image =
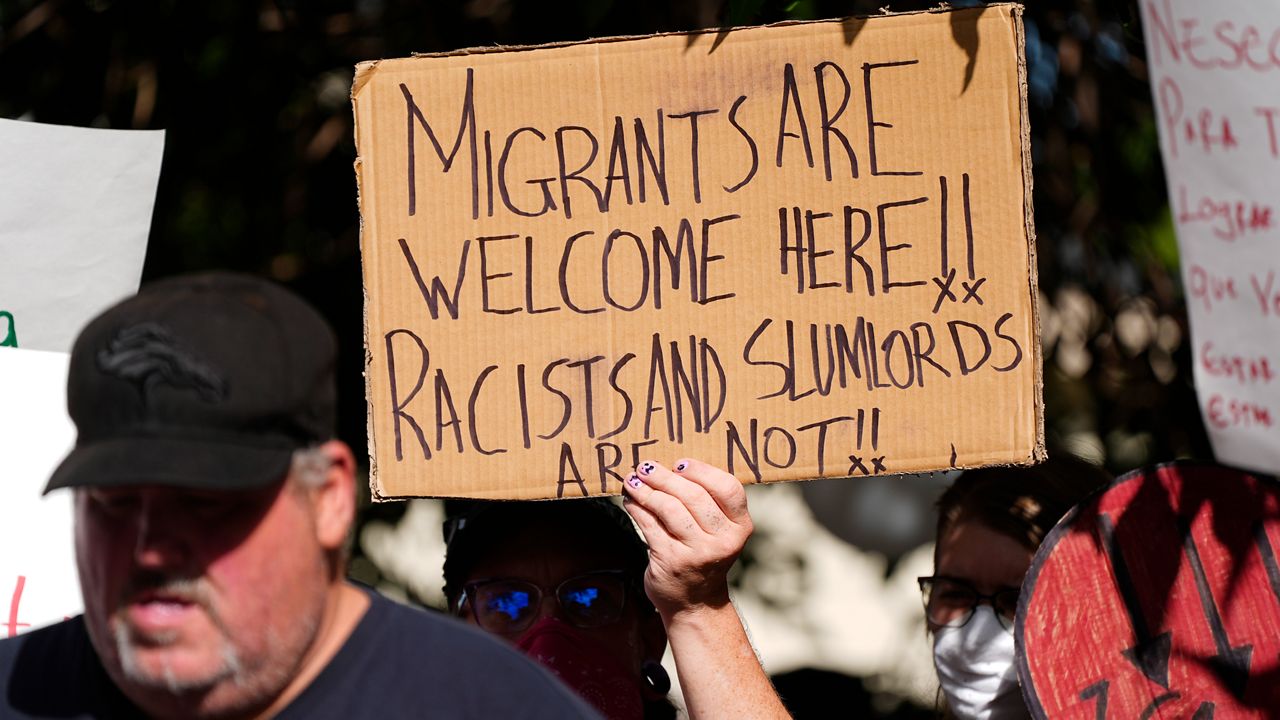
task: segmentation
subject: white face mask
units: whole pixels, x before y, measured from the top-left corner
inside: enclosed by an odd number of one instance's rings
[[[941,687],[951,711],[961,720],[999,720],[1029,717],[1021,696],[1014,663],[1015,645],[1012,633],[1002,627],[993,610],[987,605],[977,607],[969,623],[957,628],[940,628],[935,632],[933,649],[934,661]]]

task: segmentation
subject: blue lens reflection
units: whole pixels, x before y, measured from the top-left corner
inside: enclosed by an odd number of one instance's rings
[[[591,587],[576,591],[571,591],[566,593],[566,599],[588,609],[599,595],[599,592],[597,588]]]
[[[487,606],[489,610],[503,613],[513,620],[517,619],[523,610],[529,607],[530,596],[528,592],[518,591],[509,591],[492,597],[488,602]]]

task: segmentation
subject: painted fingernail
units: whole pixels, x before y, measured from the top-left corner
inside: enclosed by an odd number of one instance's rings
[[[644,474],[650,474],[656,469],[656,465],[651,462],[643,462],[639,467],[639,471]]]
[[[679,462],[675,467],[675,471],[679,472],[683,471],[687,466],[687,463],[683,462]]]
[[[638,489],[643,483],[637,475],[633,473],[627,479],[627,484],[633,488]]]

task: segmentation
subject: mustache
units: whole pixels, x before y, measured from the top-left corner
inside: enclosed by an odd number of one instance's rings
[[[184,574],[178,575],[148,572],[134,574],[122,588],[119,605],[124,606],[139,596],[155,594],[174,597],[182,601],[200,605],[208,610],[212,609],[212,593],[206,579],[199,575]]]

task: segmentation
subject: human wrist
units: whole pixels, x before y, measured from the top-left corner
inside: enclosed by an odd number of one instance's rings
[[[686,626],[695,627],[727,617],[732,616],[736,621],[737,615],[726,589],[723,593],[717,593],[695,602],[687,602],[669,607],[659,607],[658,611],[668,631],[674,626]]]

